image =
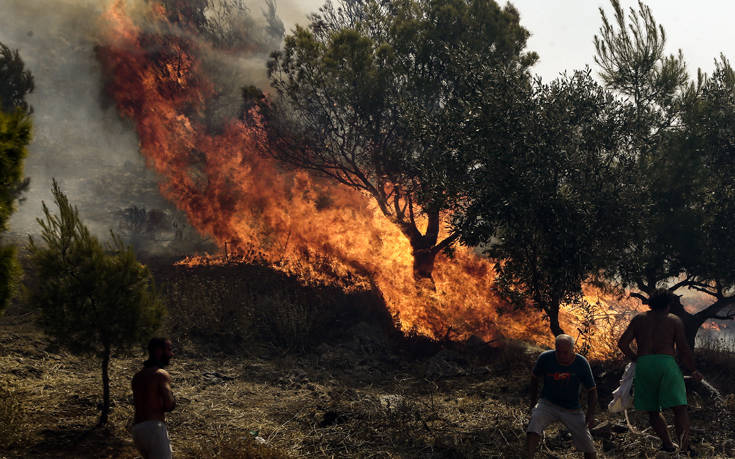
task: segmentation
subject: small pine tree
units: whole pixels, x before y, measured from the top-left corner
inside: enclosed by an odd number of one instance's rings
[[[0,313],[5,309],[14,290],[14,285],[20,270],[15,258],[15,247],[3,244],[2,235],[7,229],[8,220],[14,210],[15,204],[20,192],[24,186],[23,173],[23,162],[27,154],[26,148],[31,139],[31,122],[28,116],[21,110],[16,110],[11,113],[7,113],[0,110]]]
[[[12,112],[18,109],[28,114],[32,113],[32,108],[25,99],[27,94],[31,93],[34,89],[34,78],[30,71],[26,69],[18,50],[12,50],[0,42],[0,110],[7,112]]]
[[[112,233],[112,243],[103,245],[94,237],[80,220],[77,209],[73,207],[54,179],[52,192],[59,212],[56,216],[43,204],[44,219],[37,219],[42,229],[41,237],[44,244],[39,245],[30,237],[28,247],[37,283],[31,289],[31,302],[41,309],[41,323],[46,331],[72,352],[98,356],[101,360],[103,388],[103,402],[99,425],[106,423],[110,408],[109,361],[113,350],[125,350],[148,339],[160,324],[165,311],[161,300],[154,291],[152,275],[148,269],[137,261],[131,248],[126,246]]]

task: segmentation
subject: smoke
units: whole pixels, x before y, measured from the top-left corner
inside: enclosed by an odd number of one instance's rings
[[[11,238],[39,231],[35,218],[42,216],[41,202],[51,203],[50,184],[52,176],[57,179],[93,232],[104,237],[111,228],[132,240],[140,232],[160,230],[156,246],[177,238],[201,242],[186,221],[186,217],[163,198],[158,190],[159,177],[146,164],[139,152],[139,141],[131,123],[121,118],[116,108],[104,95],[102,70],[95,56],[95,47],[99,42],[100,17],[113,0],[3,0],[0,22],[0,41],[13,49],[19,49],[26,66],[34,75],[37,89],[27,98],[34,109],[34,136],[25,165],[25,175],[31,178],[31,186],[11,221]],[[265,0],[252,0],[246,3],[235,0],[212,0],[206,14],[213,27],[206,43],[197,44],[207,52],[201,61],[217,79],[216,109],[207,114],[213,124],[237,115],[241,105],[240,88],[245,85],[266,86],[265,62],[269,53],[279,46],[284,26],[273,3]],[[151,8],[147,0],[127,0],[126,5],[142,15]],[[301,14],[288,11],[291,20]],[[168,33],[185,33],[179,29]],[[156,217],[148,217],[152,210]]]

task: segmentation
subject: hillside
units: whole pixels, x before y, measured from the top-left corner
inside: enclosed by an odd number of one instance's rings
[[[537,348],[521,343],[505,343],[496,349],[473,339],[465,343],[435,342],[418,337],[400,337],[378,296],[370,292],[347,295],[333,289],[301,286],[284,275],[258,266],[175,268],[165,262],[153,267],[160,286],[168,297],[170,314],[165,327],[177,349],[170,369],[179,405],[169,418],[169,428],[176,457],[520,457],[527,419],[526,382]],[[137,457],[128,432],[132,416],[129,380],[144,359],[141,351],[114,357],[111,367],[114,405],[108,428],[94,430],[101,387],[97,361],[68,354],[51,343],[34,324],[34,314],[17,303],[0,319],[0,416],[13,420],[0,427],[0,439],[13,432],[22,432],[13,449],[0,453],[0,457]],[[719,403],[701,387],[691,387],[694,445],[703,457],[735,457],[735,397],[732,393],[733,356],[712,351],[698,354],[706,378],[724,393]],[[644,417],[634,413],[630,419],[638,432],[629,431],[622,416],[601,412],[594,438],[603,457],[655,457],[659,442],[651,434]],[[541,457],[575,457],[568,435],[557,427],[547,432]],[[594,363],[604,404],[620,375],[621,363]]]

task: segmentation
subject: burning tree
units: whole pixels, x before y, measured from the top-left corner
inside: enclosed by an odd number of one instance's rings
[[[603,25],[595,43],[602,78],[607,86],[625,96],[633,106],[631,117],[631,147],[634,163],[630,170],[631,184],[638,192],[629,213],[636,231],[624,250],[624,257],[608,273],[611,279],[635,290],[632,295],[644,301],[658,287],[666,287],[673,292],[690,289],[706,294],[714,300],[711,305],[692,315],[679,304],[673,310],[684,322],[691,347],[701,324],[712,319],[734,319],[735,311],[726,312],[735,304],[735,274],[731,261],[735,255],[732,220],[735,213],[735,166],[733,162],[735,130],[735,78],[728,62],[722,58],[711,77],[700,74],[697,83],[690,83],[682,54],[664,56],[665,30],[656,23],[649,8],[640,2],[638,11],[631,8],[628,22],[618,0],[612,0],[615,16],[613,23],[602,13]]]
[[[373,199],[366,194],[299,168],[285,171],[282,163],[262,154],[263,130],[234,117],[213,130],[205,114],[222,79],[216,67],[201,64],[202,54],[212,51],[193,29],[186,34],[168,32],[172,25],[156,6],[134,20],[121,3],[113,3],[104,16],[106,26],[96,53],[106,76],[106,90],[124,117],[131,119],[139,136],[141,153],[161,176],[161,193],[186,214],[192,226],[204,235],[209,235],[230,254],[270,262],[275,268],[295,275],[307,283],[343,285],[350,289],[379,288],[391,311],[397,316],[404,330],[413,330],[434,337],[454,336],[462,339],[474,334],[488,341],[500,336],[528,338],[542,336],[535,312],[515,316],[518,324],[498,315],[507,306],[494,289],[495,274],[491,263],[464,246],[455,248],[452,262],[437,263],[433,271],[434,291],[422,289],[417,296],[413,273],[414,262],[409,242],[396,225],[389,225]],[[453,122],[442,123],[443,110],[424,110],[402,112],[428,115],[423,134],[461,137]],[[457,146],[443,157],[460,163],[462,150]],[[432,183],[438,189],[458,182],[442,182],[439,168]],[[464,112],[455,110],[445,112],[454,116]],[[420,225],[421,215],[414,213],[414,220]],[[515,65],[522,77],[525,66]],[[490,9],[479,13],[493,15]],[[475,67],[481,64],[468,60]]]
[[[478,87],[472,86],[474,69],[481,65],[504,70],[495,74],[498,79],[511,75],[527,79],[526,69],[536,60],[535,54],[523,52],[529,32],[520,26],[518,13],[511,5],[501,8],[492,0],[461,0],[448,3],[425,0],[390,2],[378,0],[328,2],[312,17],[308,28],[297,27],[286,39],[282,50],[273,54],[269,66],[269,76],[279,98],[263,111],[268,143],[263,147],[285,162],[323,174],[338,182],[370,194],[383,214],[411,241],[415,279],[431,279],[436,255],[453,244],[460,235],[455,231],[443,232],[442,216],[453,209],[462,198],[461,186],[468,170],[458,128],[466,116],[471,118]]]
[[[285,30],[283,23],[278,16],[275,0],[265,0],[266,8],[262,11],[266,24],[265,28],[257,26],[255,20],[246,4],[246,0],[149,0],[153,5],[162,5],[169,23],[178,24],[186,28],[192,28],[202,34],[214,45],[220,48],[233,49],[251,49],[270,50],[278,47],[283,37]]]
[[[120,239],[114,236],[111,244],[103,246],[82,223],[77,212],[54,180],[52,190],[59,213],[55,216],[43,204],[44,220],[39,219],[44,245],[38,245],[31,237],[28,247],[35,273],[35,284],[31,289],[31,302],[41,309],[41,322],[46,331],[74,352],[97,355],[101,360],[103,391],[103,402],[99,425],[106,423],[110,407],[110,381],[108,369],[113,349],[125,349],[135,344],[142,344],[159,326],[164,313],[164,307],[154,291],[152,276],[148,269],[137,261],[131,248],[124,246]]]
[[[500,290],[518,306],[523,307],[529,303],[546,313],[551,331],[556,335],[563,333],[559,320],[560,305],[581,302],[583,283],[600,272],[615,260],[629,234],[626,223],[627,203],[634,197],[626,193],[625,106],[593,80],[588,69],[556,80],[550,84],[518,85],[510,87],[500,96],[491,92],[484,93],[487,107],[504,106],[504,111],[485,109],[469,128],[476,136],[476,155],[470,181],[466,182],[468,201],[464,209],[455,215],[455,225],[461,233],[463,242],[482,246],[488,255],[499,261],[496,266]]]

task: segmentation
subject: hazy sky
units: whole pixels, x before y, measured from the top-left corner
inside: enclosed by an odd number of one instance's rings
[[[579,69],[588,64],[596,71],[593,59],[594,53],[593,38],[601,25],[599,7],[603,7],[611,16],[612,9],[608,0],[516,0],[511,2],[521,12],[521,22],[532,34],[528,44],[530,49],[539,53],[540,59],[534,70],[547,81],[566,69]],[[645,3],[650,6],[657,21],[664,26],[667,34],[667,48],[671,54],[682,48],[691,76],[695,75],[698,66],[709,73],[713,66],[713,61],[721,52],[731,59],[735,59],[735,1],[731,0],[649,0]],[[323,0],[279,0],[279,11],[289,29],[296,23],[303,23],[308,12],[315,10],[322,4]],[[626,8],[637,5],[636,1],[621,0]]]

